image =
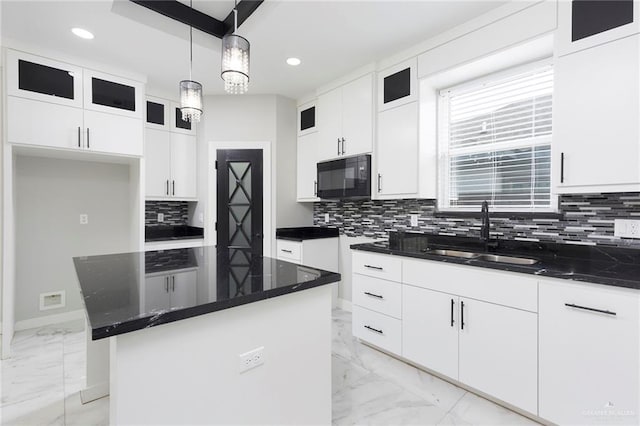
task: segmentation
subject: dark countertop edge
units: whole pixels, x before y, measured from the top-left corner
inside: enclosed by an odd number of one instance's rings
[[[322,239],[335,238],[339,238],[339,236],[316,236],[298,237],[280,236],[276,236],[277,241],[278,240],[283,240],[301,242],[307,240]]]
[[[145,243],[154,242],[158,242],[182,240],[203,240],[205,236],[201,235],[191,235],[193,236],[189,236],[167,237],[161,237],[157,238],[145,239]]]
[[[337,273],[333,273],[313,280],[284,287],[280,287],[257,293],[251,294],[241,298],[227,299],[193,307],[167,311],[151,316],[129,320],[118,324],[98,327],[91,326],[92,340],[97,340],[157,326],[227,309],[290,294],[341,281],[341,275]]]
[[[369,243],[363,243],[350,245],[350,249],[412,258],[437,261],[448,263],[512,272],[520,273],[539,276],[545,278],[553,278],[598,284],[640,290],[640,282],[585,274],[573,273],[568,273],[546,269],[544,265],[535,265],[529,266],[492,262],[470,259],[458,258],[422,253],[403,252],[369,245]]]

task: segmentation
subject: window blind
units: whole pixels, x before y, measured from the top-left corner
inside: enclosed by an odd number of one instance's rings
[[[550,211],[553,207],[551,197],[551,154],[553,71],[551,65],[538,65],[509,74],[500,74],[441,91],[439,103],[439,121],[440,183],[439,207],[443,209],[468,210],[478,209],[485,199],[494,210],[511,211]]]

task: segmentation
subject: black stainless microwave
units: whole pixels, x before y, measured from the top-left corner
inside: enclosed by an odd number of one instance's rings
[[[361,155],[357,156],[322,162],[317,163],[317,196],[322,199],[371,198],[371,155]]]

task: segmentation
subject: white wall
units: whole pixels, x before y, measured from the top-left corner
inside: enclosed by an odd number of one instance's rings
[[[76,310],[83,308],[72,260],[73,256],[102,254],[126,251],[130,249],[131,239],[130,170],[128,165],[99,163],[48,158],[17,156],[15,165],[16,225],[16,275],[15,320],[19,321]],[[39,293],[66,290],[66,308],[39,311]],[[88,214],[88,224],[80,225],[78,216],[82,213]]]
[[[269,95],[224,96],[205,96],[203,118],[197,129],[198,149],[198,193],[199,203],[195,210],[192,222],[193,226],[205,226],[205,238],[212,232],[215,219],[215,212],[201,224],[198,220],[200,214],[205,212],[208,195],[207,180],[208,170],[214,166],[208,163],[209,154],[208,149],[209,142],[216,141],[224,142],[243,141],[270,141],[272,149],[272,180],[275,184],[272,193],[272,213],[277,227],[284,226],[312,225],[312,207],[295,201],[296,195],[296,106],[294,101],[280,96]]]

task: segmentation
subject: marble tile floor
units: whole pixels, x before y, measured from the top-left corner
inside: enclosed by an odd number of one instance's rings
[[[351,335],[351,313],[340,310],[333,310],[332,373],[333,425],[367,424],[372,425],[536,425],[532,421],[513,412],[360,343]],[[13,357],[0,363],[2,385],[1,392],[0,425],[108,425],[109,397],[81,405],[79,391],[84,383],[85,333],[83,320],[61,324],[17,332],[14,338]]]

